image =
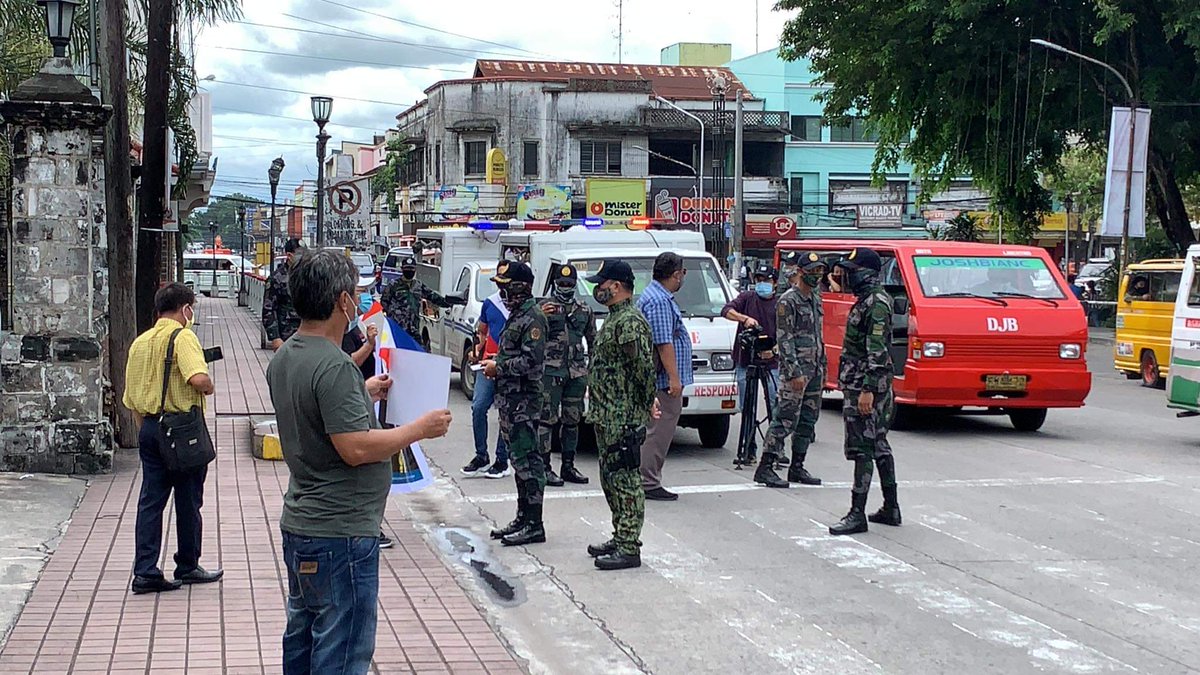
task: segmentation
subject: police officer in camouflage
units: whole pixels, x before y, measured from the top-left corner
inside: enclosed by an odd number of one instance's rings
[[[597,302],[608,307],[609,313],[594,343],[589,381],[590,402],[588,417],[595,427],[603,491],[612,514],[613,538],[602,544],[587,546],[588,553],[595,558],[594,565],[603,571],[640,567],[640,534],[644,520],[645,500],[640,471],[641,445],[645,438],[647,422],[656,415],[656,376],[650,325],[632,301],[634,278],[631,267],[623,261],[607,259],[596,273],[586,279],[594,285],[593,296]]]
[[[866,248],[857,248],[835,265],[834,274],[840,287],[854,293],[857,299],[848,315],[839,373],[839,386],[844,395],[845,457],[855,463],[851,510],[843,519],[829,528],[831,535],[843,535],[867,532],[868,521],[895,526],[901,525],[901,513],[897,499],[897,484],[893,457],[887,435],[894,416],[893,383],[893,362],[888,349],[892,335],[893,300],[878,281],[882,263],[878,253]],[[868,517],[865,512],[874,465],[878,468],[884,500],[882,508]]]
[[[546,469],[546,483],[551,486],[562,486],[566,483],[585,484],[590,481],[574,465],[587,385],[588,364],[584,343],[594,344],[596,332],[594,315],[591,309],[576,300],[578,273],[573,264],[552,265],[551,274],[551,296],[543,300],[541,307],[547,319],[548,327],[546,342],[544,390],[544,406],[539,432],[541,452]],[[551,469],[550,454],[555,426],[559,427],[561,454],[561,477]]]
[[[527,264],[515,262],[506,262],[499,265],[494,281],[510,314],[501,337],[497,356],[481,362],[485,377],[495,379],[501,435],[505,440],[515,474],[518,502],[516,518],[507,526],[493,530],[490,536],[500,539],[503,545],[511,546],[546,542],[542,511],[546,477],[538,439],[538,421],[543,405],[543,386],[547,323],[546,318],[532,294],[533,273]]]
[[[298,239],[288,239],[284,246],[286,262],[273,270],[267,281],[264,295],[261,319],[267,342],[273,350],[278,350],[300,327],[300,319],[293,306],[289,286],[289,273],[304,248]]]
[[[811,475],[804,466],[808,448],[812,442],[821,407],[826,361],[822,333],[823,307],[818,287],[827,267],[817,254],[789,250],[781,258],[782,277],[791,285],[778,300],[776,322],[777,344],[780,360],[780,384],[772,419],[766,437],[764,451],[753,480],[769,487],[788,488],[791,481],[807,485],[821,485],[821,480]],[[792,456],[786,482],[775,473],[776,460],[783,453],[783,445],[788,436],[792,436]]]
[[[394,321],[412,337],[428,349],[428,345],[424,343],[420,329],[421,300],[428,301],[442,308],[448,308],[455,305],[466,305],[466,299],[453,296],[445,297],[430,288],[422,282],[415,279],[416,267],[416,257],[409,255],[400,260],[401,277],[390,283],[385,289],[381,298],[381,305],[387,316]]]

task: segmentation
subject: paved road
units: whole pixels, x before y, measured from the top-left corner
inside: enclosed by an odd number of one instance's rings
[[[1200,421],[1178,420],[1163,406],[1164,393],[1143,388],[1112,373],[1108,348],[1096,347],[1091,355],[1096,384],[1084,410],[1053,412],[1040,434],[1018,434],[1004,418],[951,418],[894,437],[905,522],[902,528],[877,527],[856,538],[831,538],[824,528],[848,510],[850,466],[841,456],[840,414],[824,411],[808,465],[827,482],[823,488],[769,490],[752,485],[750,472],[733,470],[730,450],[702,450],[694,431],[680,431],[666,467],[667,484],[684,494],[677,503],[649,503],[641,570],[597,573],[583,547],[608,537],[607,510],[598,489],[594,456],[583,461],[593,489],[550,489],[546,509],[549,543],[524,549],[496,550],[485,542],[489,526],[510,519],[514,509],[512,480],[464,479],[457,471],[472,453],[468,402],[456,391],[451,395],[456,421],[450,436],[427,447],[431,460],[450,474],[433,489],[403,502],[451,558],[506,639],[538,672],[945,673],[1179,673],[1200,671],[1200,576],[1193,567],[1200,554]],[[869,508],[880,503],[876,487]]]

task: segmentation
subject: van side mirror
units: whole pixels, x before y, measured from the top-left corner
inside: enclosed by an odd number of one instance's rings
[[[909,310],[909,299],[906,297],[893,298],[893,314],[906,315]]]

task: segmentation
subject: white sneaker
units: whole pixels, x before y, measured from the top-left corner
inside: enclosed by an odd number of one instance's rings
[[[502,465],[498,462],[495,462],[486,472],[485,477],[491,479],[500,479],[512,475],[513,471],[510,465],[506,463]]]

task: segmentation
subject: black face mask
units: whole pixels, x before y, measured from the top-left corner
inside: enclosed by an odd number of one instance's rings
[[[415,269],[403,269],[401,272],[403,278],[407,280],[411,280],[411,279],[415,278]]]
[[[864,268],[858,268],[849,273],[847,280],[853,292],[858,293],[864,291],[873,285],[877,277],[877,273],[873,270]]]

